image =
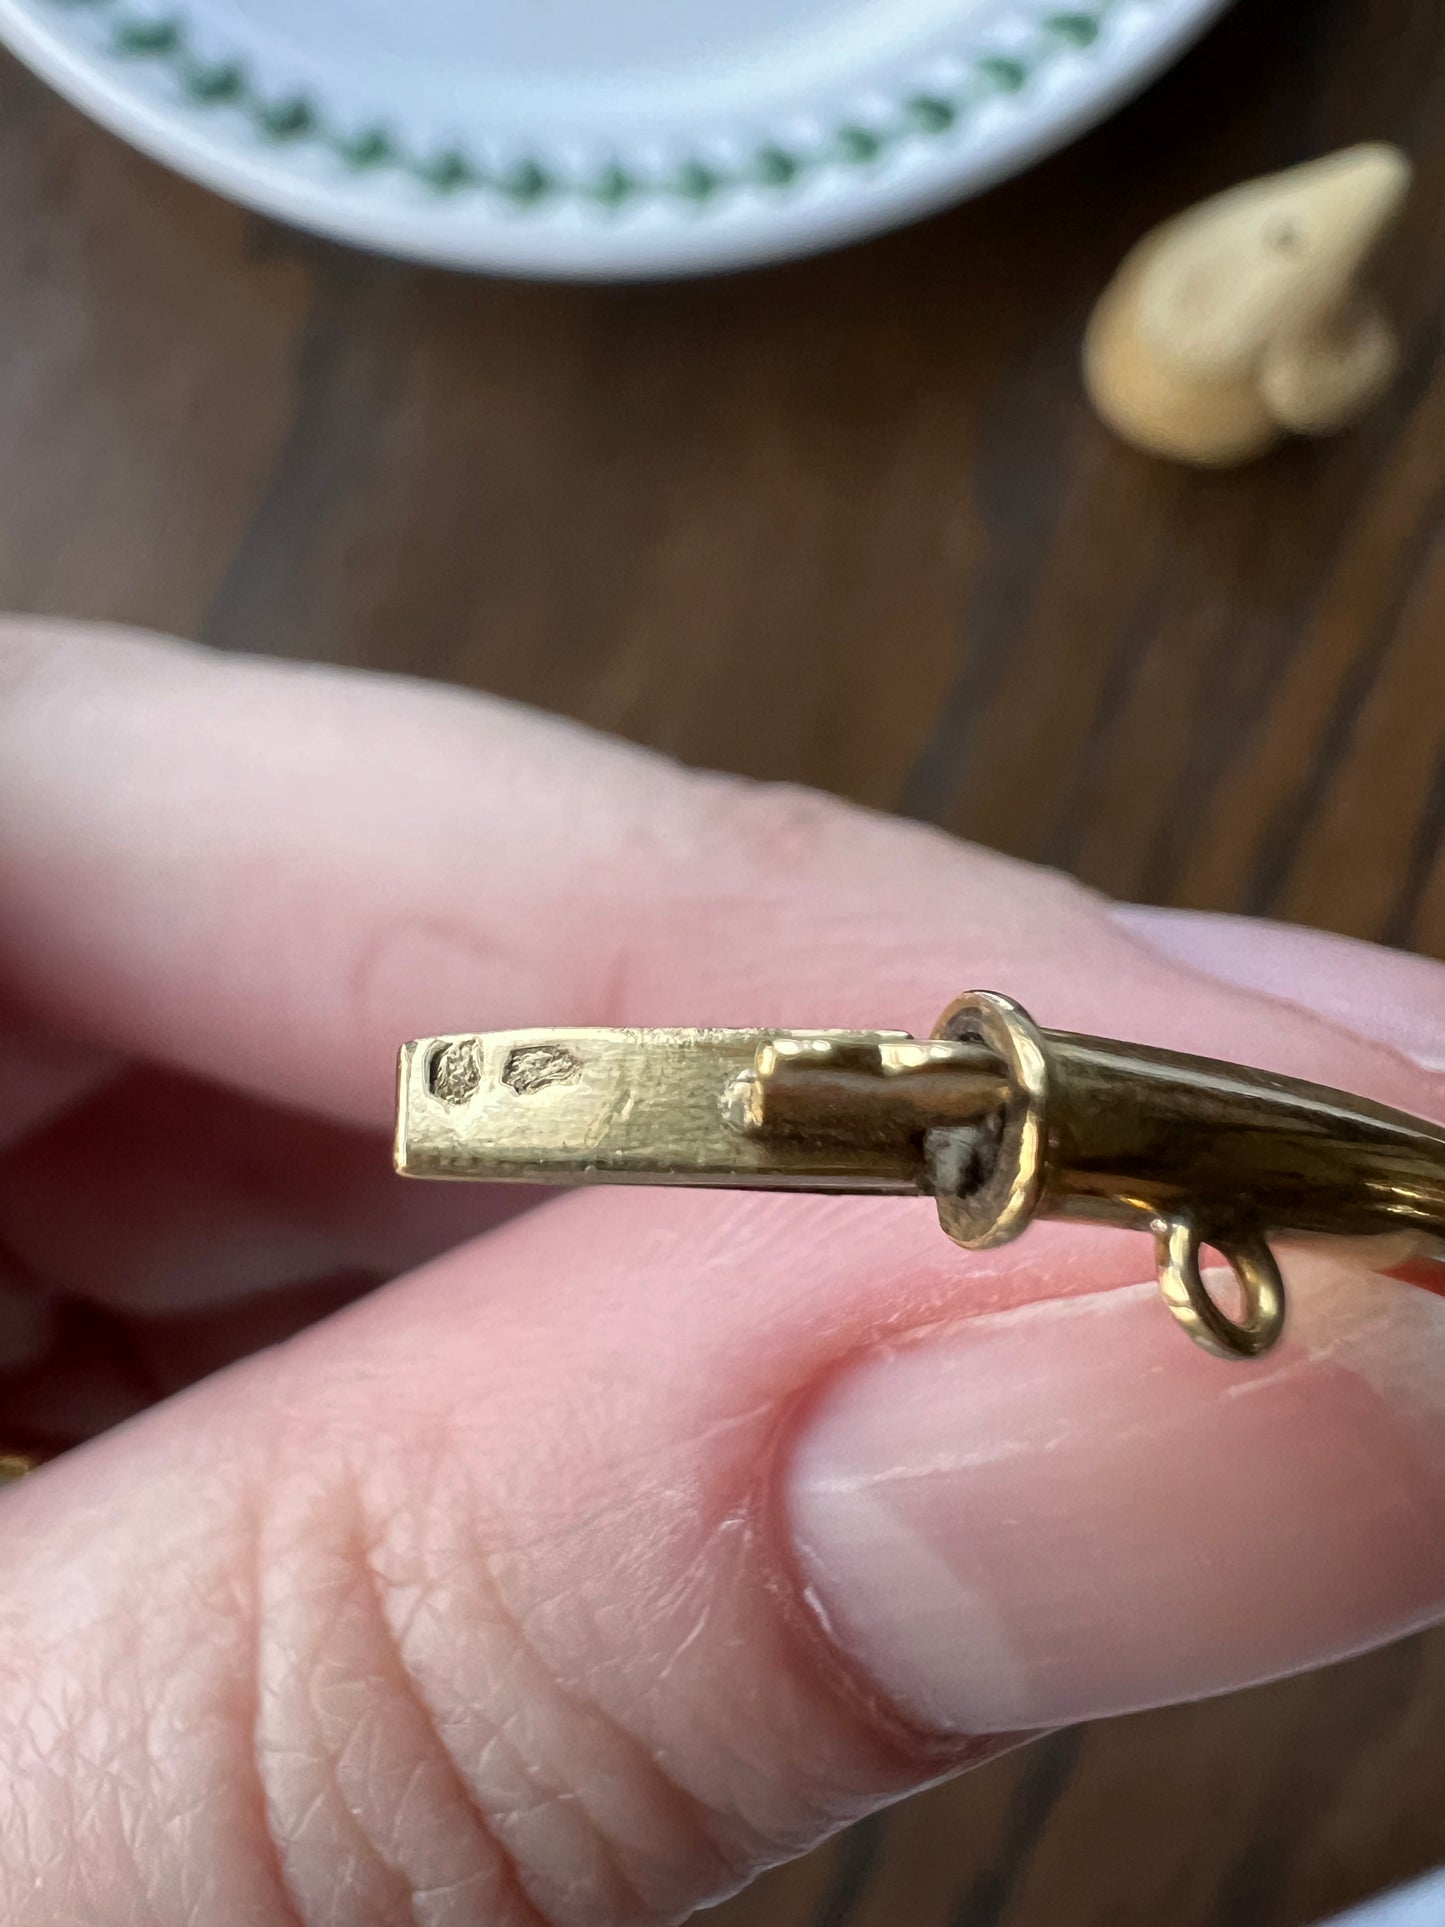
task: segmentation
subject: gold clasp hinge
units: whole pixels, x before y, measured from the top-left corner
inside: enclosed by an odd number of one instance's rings
[[[1152,1232],[1164,1300],[1197,1343],[1224,1357],[1259,1357],[1277,1341],[1284,1321],[1285,1293],[1270,1241],[1274,1235],[1365,1237],[1404,1232],[1431,1242],[1445,1240],[1445,1129],[1337,1091],[1222,1062],[1040,1028],[1014,1002],[979,991],[951,1004],[927,1042],[893,1031],[567,1029],[428,1038],[402,1048],[395,1164],[405,1176],[579,1184],[628,1182],[933,1196],[947,1235],[970,1249],[1006,1243],[1040,1216],[1128,1226]],[[1235,1274],[1243,1309],[1233,1317],[1208,1292],[1200,1259],[1206,1247],[1217,1250]]]

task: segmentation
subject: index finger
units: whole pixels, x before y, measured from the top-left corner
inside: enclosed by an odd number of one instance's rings
[[[980,985],[1010,991],[1046,1023],[1233,1056],[1307,1077],[1326,1055],[1338,1079],[1408,1109],[1439,1107],[1438,1084],[1407,1058],[1284,1001],[1228,988],[1145,946],[1101,901],[1070,881],[806,792],[684,771],[665,759],[505,703],[421,683],[216,654],[139,635],[12,625],[0,647],[0,995],[49,1024],[347,1122],[386,1123],[396,1045],[409,1035],[547,1024],[718,1024],[927,1028],[955,991]]]

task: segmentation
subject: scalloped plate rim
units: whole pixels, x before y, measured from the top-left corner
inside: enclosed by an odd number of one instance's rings
[[[637,213],[586,209],[576,188],[558,208],[500,208],[488,190],[410,201],[375,191],[375,177],[364,173],[327,181],[295,164],[306,145],[227,138],[226,110],[180,100],[160,103],[126,77],[144,69],[132,56],[92,53],[65,35],[61,0],[0,0],[0,42],[80,110],[149,157],[243,205],[331,239],[432,265],[530,277],[593,280],[655,278],[734,270],[809,254],[914,221],[993,185],[1051,154],[1102,120],[1174,63],[1233,0],[1150,0],[1147,26],[1125,33],[1107,23],[1129,0],[1092,0],[1105,20],[1093,45],[1074,57],[1073,83],[1046,95],[1027,84],[991,103],[990,111],[952,140],[916,135],[901,164],[869,166],[833,161],[822,192],[735,185],[701,208],[669,205],[659,188]],[[1035,0],[1038,19],[1070,12],[1066,0]]]

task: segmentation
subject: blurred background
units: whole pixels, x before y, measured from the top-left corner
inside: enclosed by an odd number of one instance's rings
[[[1445,955],[1445,255],[1445,0],[1245,0],[1165,80],[1100,130],[1018,181],[927,224],[799,265],[667,286],[548,286],[448,275],[310,241],[218,200],[119,145],[0,53],[0,607],[146,624],[236,650],[325,659],[457,680],[565,712],[705,765],[819,785],[1055,866],[1121,897],[1281,916]],[[1445,1858],[1445,1632],[1310,1679],[1056,1737],[863,1827],[713,1916],[727,1927],[1294,1927]],[[1149,460],[1117,444],[1087,410],[1076,366],[1084,319],[1121,256],[1151,223],[1215,189],[1359,139],[1399,141],[1421,172],[1387,281],[1405,336],[1404,376],[1360,429],[1233,473],[1204,475]]]

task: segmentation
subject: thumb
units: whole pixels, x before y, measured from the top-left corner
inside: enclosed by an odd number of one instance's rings
[[[1154,1296],[1142,1239],[1042,1228],[1009,1250],[960,1261],[921,1203],[617,1192],[577,1195],[536,1212],[23,1482],[0,1502],[0,1786],[0,1916],[14,1927],[146,1920],[585,1927],[675,1919],[874,1805],[981,1755],[1011,1732],[1223,1688],[1337,1656],[1437,1617],[1445,1600],[1445,1505],[1445,1327],[1438,1302],[1339,1253],[1293,1258],[1291,1333],[1263,1365],[1230,1369],[1184,1343]],[[1321,1076],[1362,1070],[1369,1046],[1281,1003],[1281,1029],[1306,1025]],[[1432,1080],[1382,1050],[1379,1085],[1430,1108]],[[1432,977],[1418,1027],[1441,1008]]]
[[[209,1919],[285,1923],[576,1926],[677,1919],[884,1800],[990,1749],[967,1735],[926,1732],[826,1636],[806,1598],[774,1474],[818,1371],[885,1319],[935,1317],[956,1283],[935,1225],[815,1201],[601,1193],[560,1200],[45,1468],[4,1494],[0,1627],[0,1917],[11,1927]]]

